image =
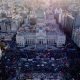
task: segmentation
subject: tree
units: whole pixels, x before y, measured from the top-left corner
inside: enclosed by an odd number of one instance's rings
[[[0,14],[1,16],[0,17],[2,18],[6,18],[6,16],[7,18],[6,13],[2,13]]]
[[[30,21],[30,25],[35,25],[36,23],[36,18],[30,18],[29,23]]]
[[[0,48],[3,49],[4,49],[5,45],[3,42],[0,42]]]

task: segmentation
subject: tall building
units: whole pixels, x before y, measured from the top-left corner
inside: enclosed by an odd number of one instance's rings
[[[76,19],[75,20],[73,30],[72,34],[72,38],[75,44],[79,47],[80,47],[80,21],[79,23],[80,19],[80,15],[77,15]]]
[[[11,19],[7,18],[2,18],[4,19],[0,19],[0,28],[2,32],[10,32],[11,30]]]
[[[11,23],[11,31],[13,32],[17,32],[18,28],[20,25],[18,20],[13,19]]]

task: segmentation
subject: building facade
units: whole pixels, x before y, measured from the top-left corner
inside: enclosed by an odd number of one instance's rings
[[[46,32],[44,28],[40,27],[41,28],[37,28],[35,33],[34,31],[33,33],[31,32],[18,32],[16,36],[16,42],[18,47],[25,47],[25,45],[46,45],[44,46],[48,45],[52,45],[56,44],[57,47],[61,47],[65,44],[66,40],[66,36],[62,33],[52,32]],[[61,34],[61,35],[60,36],[60,34]]]

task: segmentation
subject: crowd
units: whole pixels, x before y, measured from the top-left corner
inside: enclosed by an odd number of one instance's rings
[[[2,61],[5,67],[5,69],[6,75],[7,73],[10,79],[7,80],[11,80],[13,78],[18,78],[13,80],[20,80],[21,77],[21,80],[24,80],[26,77],[27,79],[27,77],[26,73],[29,72],[37,72],[41,73],[39,72],[43,73],[47,73],[51,72],[55,74],[56,72],[57,74],[61,72],[61,73],[65,73],[66,71],[69,67],[68,59],[67,58],[64,54],[60,53],[61,54],[57,54],[51,53],[50,51],[48,52],[40,53],[36,53],[36,54],[33,58],[33,56],[29,58],[28,55],[29,57],[29,53],[27,54],[26,52],[27,56],[27,57],[11,55],[9,56],[5,55],[2,57]],[[41,77],[41,76],[34,77],[35,75],[30,78],[36,78],[32,80],[38,80],[38,79],[39,77],[40,79],[39,80],[44,80],[44,79],[41,79]],[[51,79],[47,79],[51,77],[48,76],[48,77],[45,75],[46,76],[45,79],[50,80],[53,80]],[[56,79],[61,76],[58,76],[60,75],[56,76]]]

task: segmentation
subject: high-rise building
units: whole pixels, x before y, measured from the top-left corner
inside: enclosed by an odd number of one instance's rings
[[[6,18],[2,18],[4,19],[0,19],[0,27],[2,32],[10,32],[11,30],[11,20]]]
[[[80,19],[80,15],[77,15],[77,16],[74,23],[72,35],[72,38],[75,44],[79,47],[80,47],[80,21],[79,23]]]

